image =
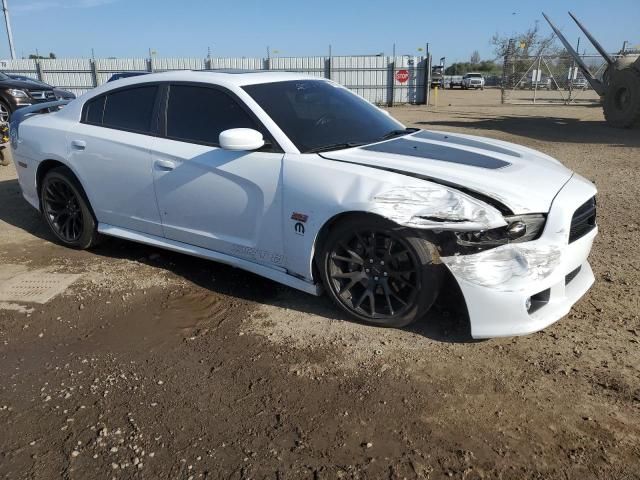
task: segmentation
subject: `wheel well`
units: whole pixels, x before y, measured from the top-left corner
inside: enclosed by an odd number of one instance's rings
[[[349,211],[340,213],[330,218],[321,228],[316,237],[314,244],[314,250],[312,262],[312,274],[315,281],[319,280],[321,277],[318,268],[317,258],[324,243],[332,229],[333,228],[340,223],[354,217],[367,216],[385,218],[379,215],[364,211]]]
[[[40,191],[42,183],[43,178],[47,173],[54,168],[60,167],[64,167],[64,164],[56,160],[49,159],[43,161],[39,163],[38,169],[36,173],[36,190],[38,197],[40,201],[40,207],[42,210],[42,206],[40,196]]]
[[[40,205],[40,209],[42,212],[42,200],[40,197],[40,189],[45,175],[52,169],[60,167],[64,167],[75,180],[78,184],[80,188],[80,192],[83,196],[95,220],[96,219],[94,210],[79,179],[69,167],[60,161],[51,159],[48,159],[40,162],[36,175],[36,192],[37,192]]]
[[[323,244],[334,227],[343,221],[347,221],[351,218],[365,216],[382,218],[389,221],[393,221],[383,216],[369,212],[363,211],[349,211],[338,214],[331,218],[322,226],[315,239],[312,263],[312,274],[314,280],[321,278],[319,273],[317,259]],[[441,253],[441,247],[443,240],[436,235],[430,230],[419,230],[415,230],[421,237],[435,245],[439,253]]]

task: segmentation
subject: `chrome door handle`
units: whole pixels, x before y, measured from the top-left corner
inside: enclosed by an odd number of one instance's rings
[[[155,163],[156,167],[161,170],[168,171],[172,170],[176,168],[176,164],[172,161],[166,160],[157,160]]]
[[[71,143],[72,148],[79,150],[84,150],[86,147],[86,142],[82,140],[73,140]]]

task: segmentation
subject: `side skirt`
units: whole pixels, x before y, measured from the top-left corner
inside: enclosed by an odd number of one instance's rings
[[[322,289],[319,285],[302,280],[283,271],[276,270],[263,265],[222,253],[153,235],[142,233],[106,224],[100,223],[97,231],[102,234],[153,246],[201,258],[218,262],[242,269],[313,295],[320,295]]]

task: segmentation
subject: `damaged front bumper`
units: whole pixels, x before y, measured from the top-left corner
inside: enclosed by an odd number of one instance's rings
[[[583,203],[594,196],[596,191],[592,183],[575,174],[556,196],[549,212],[543,233],[538,239],[530,242],[509,244],[474,254],[442,257],[442,261],[449,269],[460,286],[466,302],[470,320],[472,337],[477,338],[523,335],[537,331],[555,322],[568,313],[573,304],[586,293],[595,280],[587,259],[597,232],[597,226],[580,238],[569,244],[572,215]]]

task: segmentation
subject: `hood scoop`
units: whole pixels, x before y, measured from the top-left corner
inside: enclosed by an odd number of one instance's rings
[[[485,142],[441,132],[440,132],[422,130],[412,136],[413,138],[417,138],[445,143],[453,146],[460,145],[458,146],[470,147],[502,154],[519,158],[523,156],[521,154],[513,150],[505,148]]]
[[[408,156],[459,164],[488,169],[499,169],[512,165],[508,162],[491,156],[456,147],[455,141],[448,142],[451,138],[444,135],[437,135],[441,138],[436,138],[430,139],[440,142],[446,142],[452,145],[447,145],[416,140],[412,140],[411,137],[405,137],[390,141],[359,148],[362,150]],[[471,145],[464,146],[479,148],[479,146]],[[420,138],[421,132],[413,136]],[[456,140],[460,141],[465,139],[458,137]],[[486,145],[481,148],[487,151]]]

